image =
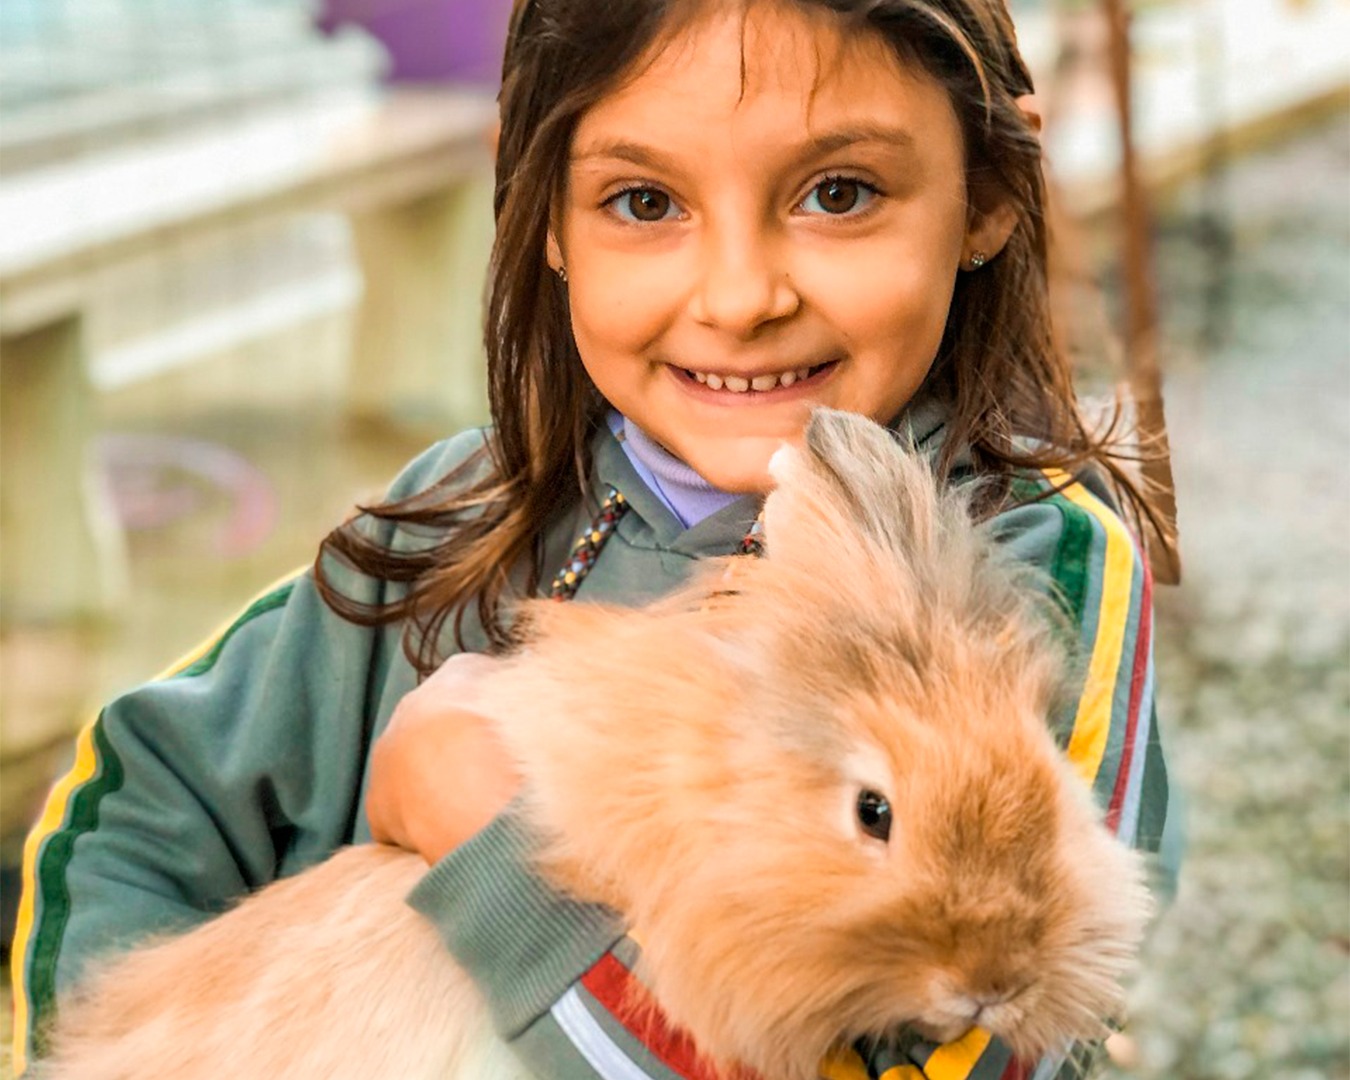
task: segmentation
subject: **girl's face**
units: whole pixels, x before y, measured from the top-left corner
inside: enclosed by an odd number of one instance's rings
[[[558,235],[550,238],[549,262],[566,268],[573,331],[584,367],[608,401],[711,483],[728,491],[765,491],[768,459],[783,441],[798,438],[812,406],[830,406],[889,422],[917,390],[935,359],[959,266],[984,241],[989,255],[999,246],[968,223],[962,135],[947,93],[928,74],[904,65],[879,35],[844,36],[821,15],[769,1],[730,12],[716,4],[640,67],[638,74],[584,113],[575,132]]]

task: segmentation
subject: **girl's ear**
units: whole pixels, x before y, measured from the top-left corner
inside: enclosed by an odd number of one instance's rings
[[[1028,124],[1038,136],[1043,132],[1043,115],[1038,97],[1034,94],[1027,94],[1016,99],[1017,107],[1022,113]]]
[[[1017,224],[1018,214],[1011,200],[1003,190],[986,181],[972,181],[970,187],[970,207],[961,260],[962,269],[977,270],[1002,251]]]
[[[547,234],[546,243],[546,261],[554,273],[558,273],[565,265],[563,257],[554,229],[550,227]]]
[[[969,206],[967,226],[960,266],[966,270],[977,270],[1002,251],[1017,224],[1018,218],[1017,210],[1006,190],[988,179],[978,176],[970,177],[968,194]],[[1042,130],[1042,116],[1038,100],[1034,94],[1017,98],[1017,106],[1027,124],[1038,138]]]

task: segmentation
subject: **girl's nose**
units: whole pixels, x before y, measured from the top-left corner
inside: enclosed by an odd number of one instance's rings
[[[701,253],[700,277],[691,298],[690,313],[697,322],[742,338],[752,338],[761,327],[794,314],[802,301],[788,274],[778,241],[755,230],[746,228],[728,232],[710,232],[705,238]]]

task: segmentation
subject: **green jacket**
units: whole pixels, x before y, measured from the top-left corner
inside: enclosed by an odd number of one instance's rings
[[[42,1052],[32,1035],[90,958],[131,944],[151,931],[186,928],[222,910],[240,895],[320,861],[341,845],[370,839],[363,808],[370,748],[417,677],[401,651],[401,626],[370,629],[345,622],[325,606],[306,571],[266,591],[206,646],[166,675],[114,701],[79,735],[75,766],[56,786],[25,850],[25,887],[13,949],[17,1068]],[[561,899],[528,871],[531,834],[510,809],[428,873],[409,901],[435,923],[457,960],[475,976],[500,1031],[544,1080],[695,1077],[696,1065],[671,1033],[627,1015],[624,991],[635,952],[614,912]],[[1150,581],[1132,540],[1108,505],[1076,482],[1059,494],[1005,511],[995,521],[996,534],[1016,556],[1043,569],[1080,634],[1084,689],[1056,726],[1062,742],[1088,776],[1112,826],[1129,842],[1156,851],[1166,814],[1167,784],[1154,721]],[[632,504],[576,597],[637,604],[674,588],[699,558],[733,553],[759,510],[754,498],[742,499],[686,531],[640,478],[608,431],[597,434],[593,470],[597,500],[611,484]],[[867,1053],[874,1076],[899,1063],[975,1080],[1000,1077],[1010,1065],[1006,1051],[975,1033],[960,1045],[937,1048],[921,1043]],[[430,486],[482,446],[482,431],[469,431],[429,449],[403,472],[389,494],[400,498]],[[547,565],[560,567],[589,518],[581,508],[546,540]],[[334,581],[356,599],[378,602],[396,587],[333,567]],[[941,422],[930,410],[916,410],[908,423],[923,446],[940,442]],[[835,1075],[866,1077],[862,1055],[837,1064]],[[481,629],[469,619],[465,635],[470,648],[482,647]],[[1061,1063],[1047,1061],[1036,1077],[1055,1075]]]

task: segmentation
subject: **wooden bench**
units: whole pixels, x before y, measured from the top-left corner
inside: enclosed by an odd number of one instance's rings
[[[0,571],[1,612],[7,621],[50,622],[99,613],[122,595],[125,581],[124,542],[88,457],[95,398],[83,325],[92,279],[167,247],[207,239],[264,221],[320,210],[343,212],[350,221],[363,280],[352,353],[350,405],[357,415],[398,415],[462,375],[465,403],[481,396],[481,308],[485,247],[490,234],[491,130],[497,111],[489,95],[447,90],[330,93],[209,127],[0,177],[0,525],[5,539]]]

